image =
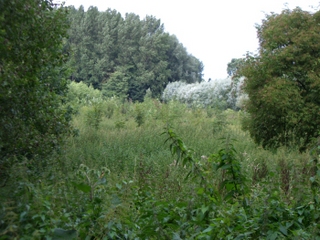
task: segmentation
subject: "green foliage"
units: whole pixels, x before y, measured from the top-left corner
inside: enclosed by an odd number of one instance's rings
[[[69,129],[70,110],[61,106],[65,99],[65,94],[67,90],[66,71],[64,64],[67,60],[67,48],[63,49],[62,45],[67,35],[68,24],[66,18],[67,11],[64,7],[56,5],[50,0],[46,1],[16,0],[11,1],[7,0],[0,2],[0,100],[1,110],[0,123],[1,127],[0,136],[0,168],[4,168],[3,163],[14,157],[18,160],[23,156],[30,158],[40,156],[46,156],[59,147]]]
[[[102,104],[98,102],[94,101],[90,106],[84,108],[83,110],[85,113],[86,124],[96,129],[97,130],[102,120],[103,114]]]
[[[128,88],[128,76],[127,78],[125,72],[119,71],[115,71],[117,72],[112,73],[110,77],[106,83],[102,85],[102,90],[103,94],[107,97],[111,97],[116,96],[125,99],[127,98]]]
[[[239,160],[238,160],[236,155],[237,153],[233,145],[227,139],[225,143],[225,148],[220,150],[217,154],[213,154],[209,159],[209,162],[213,161],[215,165],[215,169],[218,170],[220,169],[224,171],[225,176],[219,187],[220,187],[220,191],[224,190],[227,192],[224,198],[228,200],[230,198],[235,198],[245,195],[248,191],[246,184],[246,179],[245,175],[241,171],[241,165]]]
[[[107,118],[111,118],[113,115],[117,107],[116,102],[114,101],[108,101],[105,105],[105,114]]]
[[[226,126],[228,123],[226,114],[222,111],[218,109],[216,111],[215,109],[215,114],[213,124],[213,133],[216,133],[221,131],[226,128]]]
[[[244,123],[244,127],[249,131],[253,139],[264,147],[269,147],[276,148],[282,145],[298,145],[302,151],[318,136],[320,123],[319,116],[320,104],[318,96],[320,91],[319,64],[320,41],[319,30],[319,16],[320,12],[312,13],[303,11],[299,8],[292,10],[285,10],[280,14],[274,14],[268,15],[261,25],[257,27],[260,46],[260,52],[257,56],[248,55],[243,66],[239,70],[238,75],[245,77],[244,89],[248,94],[249,98],[245,105],[246,110],[250,115]]]
[[[61,240],[76,239],[77,237],[77,232],[74,230],[66,230],[58,228],[56,228],[53,233],[52,236],[53,239],[56,240]]]
[[[238,75],[237,74],[237,72],[241,67],[244,62],[244,59],[238,58],[239,59],[233,58],[227,65],[227,72],[230,77]]]
[[[102,90],[104,95],[108,97],[116,96],[122,98],[129,98],[133,100],[142,102],[147,89],[152,90],[152,97],[160,97],[166,85],[171,82],[183,80],[189,83],[200,82],[202,78],[203,64],[195,57],[187,53],[187,51],[175,36],[170,35],[164,31],[164,27],[160,20],[152,16],[147,16],[143,19],[134,13],[127,14],[123,17],[115,10],[108,9],[106,12],[99,12],[96,7],[90,7],[86,13],[82,6],[78,10],[70,6],[69,20],[71,23],[71,27],[69,31],[70,36],[65,46],[73,49],[73,54],[67,65],[74,70],[71,75],[71,80],[79,82],[82,81],[89,85]]]
[[[220,196],[224,195],[223,199],[227,200],[231,198],[236,198],[242,196],[248,192],[248,189],[245,183],[246,179],[244,175],[241,171],[241,165],[236,155],[236,151],[233,145],[227,140],[225,143],[225,148],[219,150],[218,154],[212,154],[208,159],[208,163],[212,163],[212,168],[206,168],[200,165],[194,158],[195,153],[193,149],[188,148],[180,138],[169,128],[166,133],[170,136],[166,141],[171,141],[170,148],[173,155],[177,154],[177,165],[181,159],[183,166],[191,165],[191,170],[186,176],[194,175],[201,178],[201,182],[205,188],[200,188],[197,192],[203,194],[203,191],[209,191],[212,198],[212,193]],[[223,172],[223,178],[217,189],[207,189],[211,178],[207,179],[206,180],[208,172],[206,172],[211,170],[217,172],[220,168]]]
[[[70,104],[75,111],[78,111],[81,106],[89,105],[92,101],[97,101],[98,99],[102,101],[103,96],[100,90],[94,89],[91,85],[89,86],[82,82],[77,83],[72,81],[68,84],[68,88],[69,90],[67,94],[67,103]]]
[[[1,181],[0,208],[0,239],[320,239],[320,188],[319,143],[309,153],[299,153],[298,147],[308,146],[308,139],[318,137],[317,67],[318,13],[310,14],[298,9],[268,16],[259,29],[261,50],[260,55],[255,57],[249,56],[239,70],[246,78],[245,87],[250,97],[246,106],[250,114],[223,110],[228,106],[234,106],[232,91],[242,84],[239,76],[237,87],[225,82],[215,87],[210,99],[219,99],[212,104],[203,104],[207,96],[205,90],[211,83],[196,84],[196,91],[186,86],[185,94],[192,92],[192,97],[185,100],[191,108],[177,101],[162,102],[151,97],[158,96],[168,82],[181,79],[191,84],[201,79],[201,63],[195,58],[190,56],[175,38],[165,33],[159,20],[149,16],[141,21],[138,16],[129,13],[124,20],[116,11],[99,12],[96,8],[90,8],[87,13],[70,8],[73,34],[63,50],[61,46],[66,29],[65,9],[51,6],[51,1],[23,1],[0,2],[0,69],[1,84],[0,93],[2,130],[0,134],[1,159],[0,166]],[[288,143],[290,148],[283,146],[274,153],[255,146],[246,132],[241,131],[239,124],[242,114],[247,120],[247,127],[258,131],[259,139],[271,139],[276,146]],[[86,83],[64,82],[64,52],[70,47],[75,48],[73,61],[67,66],[78,66],[71,78]],[[77,110],[72,122],[79,131],[77,136],[64,137],[70,115],[66,107],[70,105]],[[59,154],[50,154],[63,140],[65,144],[60,147]],[[134,100],[144,100],[143,104],[126,100],[127,94]],[[280,134],[275,136],[269,134],[272,129]],[[262,121],[252,125],[253,119]]]
[[[135,112],[135,120],[138,125],[139,128],[145,121],[145,114],[141,105],[136,105]]]
[[[79,190],[84,193],[88,193],[90,201],[93,201],[95,197],[96,198],[95,194],[99,191],[105,191],[105,189],[100,187],[106,185],[107,180],[106,179],[106,174],[107,174],[111,173],[109,169],[105,167],[101,168],[101,170],[97,170],[88,168],[85,164],[80,164],[78,172],[77,170],[77,175],[83,180],[79,183],[73,182],[73,185]]]
[[[84,239],[316,239],[320,236],[319,227],[319,146],[315,147],[311,155],[283,147],[274,153],[256,147],[246,132],[240,130],[240,113],[231,110],[220,112],[214,109],[212,118],[207,118],[206,109],[191,109],[180,103],[172,101],[166,104],[147,97],[143,103],[124,102],[116,98],[103,99],[101,106],[113,105],[114,109],[111,118],[103,114],[97,131],[86,123],[85,109],[93,107],[90,103],[81,107],[73,119],[74,127],[79,128],[79,135],[68,137],[64,153],[47,159],[49,167],[37,175],[31,174],[28,168],[32,163],[28,159],[13,166],[15,170],[0,194],[0,239],[69,239],[73,238]],[[220,114],[227,124],[221,125],[219,131],[212,132],[212,125]],[[144,113],[145,121],[139,128],[135,119],[137,107]]]
[[[125,127],[125,121],[116,121],[115,124],[115,128],[117,129],[121,129]]]

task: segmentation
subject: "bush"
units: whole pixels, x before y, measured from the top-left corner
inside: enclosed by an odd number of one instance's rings
[[[199,83],[188,84],[184,82],[177,82],[169,83],[164,91],[162,95],[162,99],[166,102],[174,100],[187,104],[190,108],[192,106],[199,107],[212,107],[222,109],[222,110],[228,108],[234,109],[238,109],[237,102],[238,98],[240,98],[240,88],[232,89],[231,86],[231,78],[226,79]]]
[[[101,91],[93,88],[93,86],[89,86],[82,82],[77,83],[73,81],[68,84],[68,86],[69,90],[67,96],[67,101],[74,109],[74,110],[78,111],[81,106],[84,106],[90,104],[93,100],[96,101],[99,99],[101,102],[103,98],[103,95]]]

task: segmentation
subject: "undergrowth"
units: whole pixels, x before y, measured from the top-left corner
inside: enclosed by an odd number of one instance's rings
[[[320,239],[319,226],[319,146],[302,155],[298,150],[281,148],[276,152],[265,151],[253,143],[246,132],[241,131],[239,123],[241,112],[201,109],[189,109],[184,105],[174,102],[164,104],[157,100],[148,98],[144,103],[137,104],[113,99],[97,104],[86,104],[77,106],[78,112],[74,117],[73,124],[79,133],[69,137],[63,151],[45,159],[35,159],[16,162],[12,164],[9,178],[1,189],[0,200],[0,239]],[[36,164],[42,161],[47,164]]]

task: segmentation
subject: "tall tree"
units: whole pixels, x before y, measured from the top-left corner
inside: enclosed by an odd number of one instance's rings
[[[0,118],[0,165],[13,156],[18,156],[32,157],[40,155],[44,156],[54,150],[61,142],[64,134],[68,128],[68,118],[65,110],[60,107],[65,93],[67,89],[63,65],[67,57],[62,47],[63,41],[67,34],[67,30],[66,9],[53,4],[52,0],[2,0],[0,4]]]
[[[114,10],[109,9],[104,12],[100,12],[95,8],[91,7],[88,11],[83,14],[83,8],[79,7],[79,14],[73,7],[70,15],[71,27],[69,32],[71,36],[67,44],[73,49],[73,59],[68,63],[74,70],[71,78],[76,81],[82,81],[88,84],[92,84],[96,88],[102,89],[107,96],[120,92],[123,97],[123,90],[118,89],[122,85],[128,93],[124,94],[135,101],[143,101],[147,89],[151,89],[153,97],[160,97],[164,89],[169,82],[183,80],[189,83],[196,82],[201,82],[202,78],[203,64],[195,57],[187,53],[186,49],[174,38],[164,31],[164,27],[160,20],[152,16],[147,16],[141,20],[139,16],[133,13],[127,13],[124,18]],[[125,81],[120,80],[119,76],[125,76]],[[119,85],[114,81],[120,81]]]
[[[147,89],[151,90],[153,97],[159,97],[168,82],[168,78],[170,74],[170,71],[168,71],[168,58],[166,54],[169,48],[168,41],[169,34],[165,33],[163,24],[161,24],[161,21],[152,16],[146,16],[141,22],[142,26],[141,33],[142,33],[139,41],[139,62],[136,77],[138,83],[142,83],[143,88],[143,92],[139,95],[139,100],[142,101]]]
[[[261,25],[257,27],[260,46],[259,53],[257,56],[248,55],[244,66],[239,70],[238,74],[245,77],[245,90],[249,96],[246,108],[251,117],[245,123],[245,128],[247,128],[255,141],[265,147],[277,147],[284,145],[297,144],[303,151],[312,141],[312,139],[319,136],[320,124],[320,101],[319,97],[320,91],[320,70],[319,66],[320,52],[320,12],[312,13],[297,8],[293,10],[285,10],[280,14],[274,14],[268,15]]]
[[[100,88],[101,79],[99,79],[99,73],[101,72],[97,64],[102,55],[100,47],[102,42],[101,33],[100,35],[102,29],[101,24],[99,17],[100,14],[97,7],[89,7],[89,8],[85,15],[82,30],[83,37],[80,46],[82,53],[80,69],[81,68],[80,74],[81,80],[88,84],[92,84],[96,88]]]
[[[120,13],[115,10],[109,9],[101,14],[101,18],[103,22],[103,26],[102,31],[103,36],[101,50],[103,55],[100,61],[101,67],[103,74],[102,83],[105,83],[112,73],[116,71],[116,67],[120,65],[119,63],[118,56],[119,56],[121,47],[119,41],[119,32],[124,21]]]
[[[184,81],[188,83],[202,82],[203,63],[193,56],[189,54],[184,46],[179,41],[175,35],[171,35],[168,42],[170,47],[167,53],[169,65],[168,66],[171,72],[169,79],[169,82],[180,81]]]
[[[117,96],[121,98],[122,99],[126,99],[127,97],[129,85],[129,78],[126,73],[126,69],[121,69],[123,68],[119,67],[118,70],[111,74],[111,75],[107,82],[102,85],[102,91],[105,96],[110,97]]]

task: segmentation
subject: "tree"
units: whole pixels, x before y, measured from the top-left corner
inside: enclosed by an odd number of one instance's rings
[[[69,21],[71,22],[71,27],[69,31],[70,37],[66,45],[73,49],[73,55],[68,65],[74,70],[72,74],[71,79],[78,82],[82,81],[97,88],[102,89],[105,95],[121,93],[121,97],[126,96],[134,101],[143,101],[147,89],[150,89],[153,97],[160,97],[164,89],[169,82],[182,80],[190,83],[201,82],[202,78],[203,64],[196,58],[188,53],[176,37],[172,36],[164,31],[164,27],[160,20],[152,16],[147,16],[141,20],[139,16],[133,13],[127,13],[123,19],[117,11],[109,9],[104,12],[99,12],[96,8],[90,7],[86,13],[81,6],[78,11],[74,7],[70,7]],[[120,79],[122,73],[125,79]]]
[[[240,58],[233,58],[227,65],[227,72],[230,77],[234,76],[235,74],[236,76],[237,71],[241,66],[241,65],[244,61],[244,59]]]
[[[319,66],[320,52],[320,12],[310,13],[297,8],[293,10],[285,10],[280,14],[271,14],[266,16],[261,25],[257,27],[260,46],[258,55],[247,55],[245,62],[238,72],[238,75],[245,77],[245,84],[244,88],[248,95],[249,99],[246,105],[246,109],[250,116],[244,123],[245,129],[248,129],[251,135],[256,142],[266,148],[270,147],[276,148],[282,145],[298,145],[301,151],[305,150],[315,137],[319,137],[320,123],[320,100],[319,96],[320,92],[320,70]]]
[[[233,58],[227,65],[227,72],[230,78],[232,79],[229,91],[229,102],[233,109],[238,110],[240,109],[242,104],[241,103],[245,98],[246,95],[243,94],[242,85],[243,87],[243,76],[241,76],[237,75],[238,70],[240,69],[245,62],[245,59],[241,58]]]
[[[170,35],[169,42],[170,47],[168,51],[167,50],[169,66],[168,67],[171,73],[169,78],[169,82],[180,81],[184,81],[188,83],[193,83],[202,81],[203,74],[202,73],[204,68],[203,63],[193,56],[189,54],[183,44],[179,42],[175,35]]]
[[[118,59],[118,54],[119,56],[121,46],[118,42],[119,31],[124,20],[119,13],[115,10],[108,9],[108,10],[100,14],[103,21],[103,27],[102,32],[103,36],[101,50],[102,48],[102,58],[100,62],[103,66],[102,68],[103,73],[102,83],[105,83],[112,73],[114,73],[118,64],[119,66]]]
[[[69,128],[67,111],[61,107],[67,87],[63,65],[68,55],[63,48],[63,42],[67,32],[68,24],[66,20],[67,11],[64,7],[55,5],[51,0],[2,0],[0,4],[0,118],[0,168],[12,157],[23,157],[31,158],[38,156],[45,156],[58,147]]]
[[[125,73],[126,71],[120,68],[118,68],[120,69],[112,74],[111,75],[108,81],[102,85],[102,91],[105,96],[110,97],[117,96],[121,98],[121,99],[125,99],[127,98],[128,86],[128,78]]]

